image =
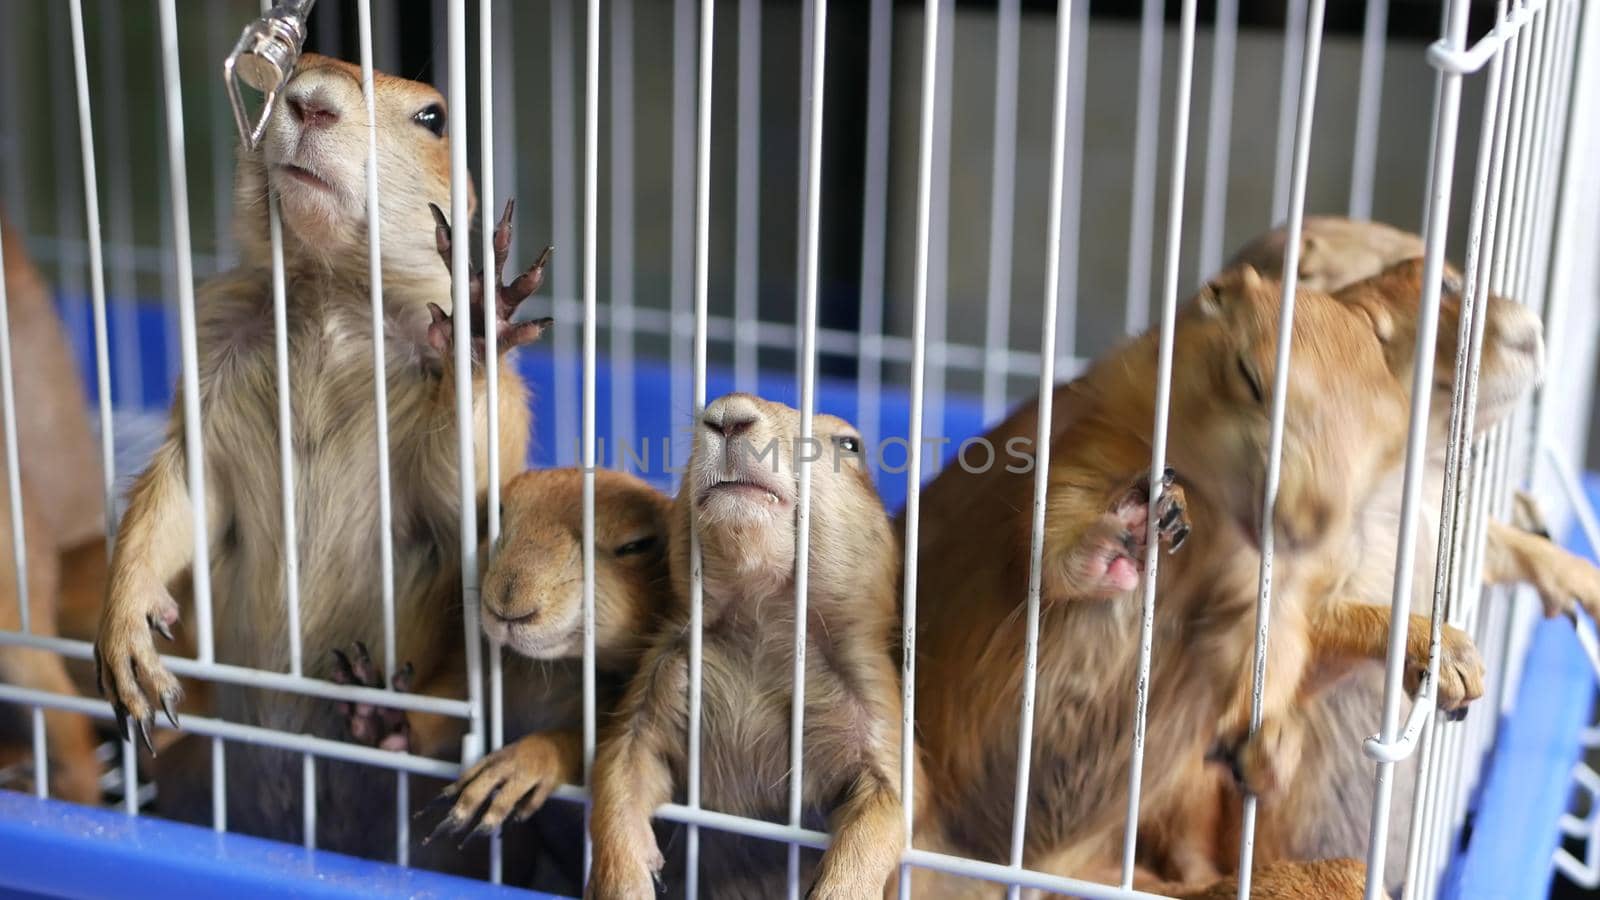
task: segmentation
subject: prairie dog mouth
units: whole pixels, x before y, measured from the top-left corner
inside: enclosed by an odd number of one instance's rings
[[[335,188],[330,183],[310,170],[303,167],[289,164],[278,164],[276,167],[279,171],[301,183],[332,194]]]
[[[708,497],[714,494],[737,496],[749,500],[776,506],[787,505],[787,500],[781,495],[779,490],[759,480],[749,478],[735,477],[716,481],[703,492],[702,497]]]
[[[764,499],[768,503],[776,504],[782,502],[776,492],[764,485],[752,481],[740,480],[731,480],[715,483],[710,490],[715,491],[745,495]]]
[[[521,655],[533,658],[560,658],[574,642],[575,636],[571,628],[564,625],[560,628],[538,627],[516,619],[507,620],[490,613],[485,619],[491,624],[492,631],[500,631],[498,643],[512,648]],[[491,641],[497,636],[490,634]]]

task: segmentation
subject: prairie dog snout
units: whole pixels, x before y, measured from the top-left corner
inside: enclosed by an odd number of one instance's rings
[[[710,522],[760,520],[769,517],[789,517],[798,496],[798,463],[809,459],[813,468],[825,466],[860,482],[867,478],[860,457],[860,436],[849,423],[830,415],[815,415],[811,439],[801,437],[798,411],[748,394],[736,393],[719,398],[707,406],[695,435],[695,448],[687,477],[699,514]],[[830,481],[812,477],[813,499],[820,493],[842,495]]]
[[[483,630],[490,640],[536,660],[580,656],[582,641],[582,471],[574,468],[523,472],[507,486],[505,496],[506,522],[499,549],[484,576],[482,594]],[[646,629],[659,610],[658,597],[665,593],[667,524],[671,500],[632,475],[612,470],[595,471],[596,644],[602,663],[639,653],[643,646]]]

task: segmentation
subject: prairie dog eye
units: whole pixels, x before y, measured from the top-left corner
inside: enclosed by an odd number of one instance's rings
[[[1243,356],[1238,356],[1236,362],[1240,373],[1244,379],[1251,393],[1254,400],[1257,404],[1264,405],[1265,401],[1265,394],[1259,379],[1252,368],[1248,365]]]
[[[624,544],[616,548],[613,554],[619,557],[644,553],[654,548],[658,539],[654,536],[648,536]]]
[[[413,115],[413,121],[425,128],[438,137],[444,137],[447,119],[443,107],[438,104],[431,104]]]

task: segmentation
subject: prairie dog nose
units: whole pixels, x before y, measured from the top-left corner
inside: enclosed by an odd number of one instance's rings
[[[308,129],[331,127],[339,122],[341,114],[327,91],[315,89],[291,94],[286,99],[289,110],[294,119]]]
[[[718,399],[708,406],[702,418],[705,427],[711,431],[726,438],[732,438],[747,434],[759,419],[759,412],[754,402],[747,395],[733,394]]]
[[[513,571],[502,577],[497,585],[486,585],[489,589],[483,591],[483,600],[485,611],[496,618],[509,623],[519,623],[532,620],[538,613],[538,605],[535,601],[520,605],[528,608],[519,608],[518,598],[520,577]]]
[[[1543,347],[1542,323],[1538,316],[1525,307],[1512,301],[1496,299],[1494,311],[1496,314],[1491,320],[1499,338],[1499,344],[1509,350],[1541,360]]]

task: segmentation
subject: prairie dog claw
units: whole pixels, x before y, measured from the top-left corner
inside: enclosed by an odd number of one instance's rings
[[[173,725],[178,725],[175,710],[183,694],[181,686],[161,662],[154,639],[155,634],[171,639],[173,624],[178,620],[178,606],[163,586],[126,588],[110,600],[97,637],[94,652],[96,685],[100,694],[111,703],[123,740],[133,741],[137,735],[153,754],[154,746],[149,734],[154,722],[153,701],[159,704]]]
[[[503,214],[493,232],[495,299],[493,314],[496,325],[497,352],[502,353],[537,340],[554,321],[549,317],[515,323],[512,318],[518,307],[542,285],[545,270],[554,249],[546,246],[534,264],[507,284],[503,282],[504,268],[511,242],[514,201],[508,201]],[[482,364],[486,354],[486,317],[483,272],[469,271],[469,297],[472,357],[475,364]],[[428,345],[441,358],[446,357],[454,339],[454,314],[445,312],[440,305],[429,303],[430,321],[427,332]],[[447,269],[453,271],[453,229],[439,206],[429,203],[435,222],[436,247]]]

